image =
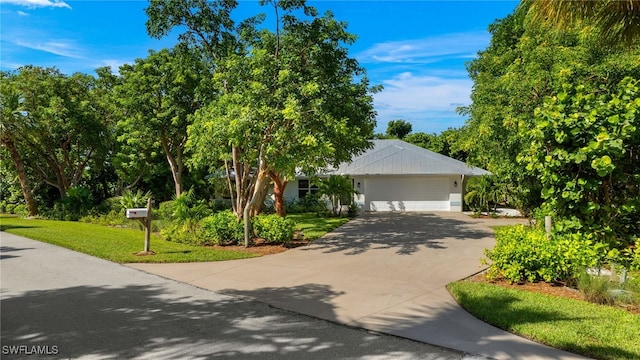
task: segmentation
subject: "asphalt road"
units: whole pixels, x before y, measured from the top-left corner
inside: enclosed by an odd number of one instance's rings
[[[266,304],[219,294],[51,245],[0,232],[0,253],[1,291],[0,308],[1,358],[49,359],[62,358],[85,359],[205,359],[211,358],[262,359],[479,359],[460,352],[391,336],[374,333],[270,307]]]

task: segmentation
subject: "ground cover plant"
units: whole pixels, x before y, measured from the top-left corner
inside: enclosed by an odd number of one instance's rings
[[[556,296],[506,288],[485,282],[459,281],[449,285],[448,289],[461,306],[481,320],[513,333],[556,348],[598,359],[640,359],[640,317],[622,309]]]

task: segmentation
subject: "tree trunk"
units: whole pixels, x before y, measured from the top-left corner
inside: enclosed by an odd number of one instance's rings
[[[25,201],[28,210],[29,216],[35,216],[38,214],[37,205],[33,196],[26,173],[22,159],[13,141],[10,137],[5,137],[2,142],[5,145],[9,152],[13,162],[14,162]]]
[[[270,175],[274,183],[274,189],[273,189],[275,204],[275,209],[277,214],[282,217],[286,217],[286,208],[284,198],[284,192],[288,183],[285,178],[283,179],[276,173],[271,170]]]
[[[173,155],[170,148],[167,137],[163,135],[161,138],[161,144],[167,160],[169,164],[173,179],[174,180],[176,197],[180,196],[182,192],[182,172],[183,168],[182,153],[182,149],[180,148],[177,149],[177,153],[175,157]]]

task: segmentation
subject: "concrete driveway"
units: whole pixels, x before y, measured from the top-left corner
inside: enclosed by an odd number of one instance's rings
[[[340,323],[404,337],[475,354],[501,359],[578,359],[578,356],[546,347],[510,334],[479,321],[458,306],[444,287],[449,283],[472,275],[484,269],[479,262],[485,248],[493,247],[494,242],[492,226],[521,220],[476,220],[459,213],[380,213],[362,215],[308,246],[291,250],[280,254],[250,259],[213,263],[167,264],[130,264],[131,267],[227,294],[251,298],[284,309]]]
[[[395,337],[360,330],[274,308],[263,303],[220,294],[143,272],[56,246],[0,232],[0,309],[0,327],[1,359],[274,359],[334,359],[473,360],[478,358],[455,351]]]

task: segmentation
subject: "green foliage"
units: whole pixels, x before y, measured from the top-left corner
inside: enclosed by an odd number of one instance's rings
[[[244,224],[238,220],[237,216],[230,211],[221,211],[200,221],[200,225],[202,229],[202,236],[207,241],[211,241],[220,245],[228,245],[238,243],[244,239]]]
[[[7,204],[6,207],[6,212],[10,214],[15,214],[15,207],[18,205],[14,204]]]
[[[406,136],[403,140],[410,143],[440,154],[465,162],[467,161],[468,153],[461,148],[462,144],[461,140],[462,130],[460,129],[449,128],[438,135],[434,133],[430,134],[422,132],[412,133]]]
[[[68,189],[65,197],[57,201],[54,206],[53,211],[50,212],[49,217],[60,220],[71,220],[76,221],[90,212],[94,205],[93,197],[89,188],[82,186],[75,186]]]
[[[267,242],[280,243],[285,243],[292,240],[294,234],[296,223],[292,220],[283,218],[276,214],[272,214],[268,215],[259,215],[253,218],[252,221],[254,232],[258,238],[264,238]]]
[[[535,109],[542,106],[545,98],[563,92],[563,84],[571,84],[572,89],[583,85],[585,93],[616,93],[617,84],[625,77],[640,78],[640,64],[637,60],[639,48],[635,46],[625,49],[613,49],[605,47],[597,40],[598,33],[586,23],[578,24],[560,33],[542,24],[526,20],[530,2],[526,2],[512,14],[495,22],[489,29],[493,37],[488,48],[480,52],[478,57],[468,64],[467,69],[474,82],[471,105],[459,111],[469,117],[460,140],[461,148],[469,153],[469,163],[489,170],[499,179],[509,185],[507,189],[512,202],[526,214],[542,204],[540,181],[537,175],[526,169],[526,165],[518,162],[518,157],[529,150],[531,141],[527,133],[539,131],[536,122]],[[559,142],[574,144],[574,132],[589,122],[583,120],[582,125],[574,126],[577,120],[569,118],[567,113],[562,112],[557,121],[562,130],[557,132]],[[594,165],[603,173],[610,167],[603,153],[598,159],[592,158],[582,164],[585,168]],[[551,123],[547,129],[549,138],[555,137],[556,133]],[[544,156],[548,155],[545,149],[540,151],[543,158],[539,163],[544,164]],[[562,192],[568,180],[557,189]],[[585,117],[591,116],[585,107]],[[569,104],[566,98],[561,104]],[[596,126],[591,128],[595,131],[600,130]]]
[[[611,89],[604,88],[594,92],[581,85],[577,86],[565,85],[563,91],[548,99],[536,112],[534,129],[523,132],[530,144],[520,159],[530,174],[538,177],[543,187],[542,196],[545,201],[544,208],[555,212],[563,230],[570,232],[578,230],[597,234],[599,239],[608,241],[616,246],[630,245],[640,231],[640,175],[637,170],[640,159],[640,89],[638,80],[627,78]]]
[[[287,212],[290,214],[297,214],[313,212],[318,213],[323,213],[327,211],[327,206],[325,202],[316,194],[308,193],[305,197],[298,199],[291,199],[286,202]]]
[[[321,179],[318,185],[318,193],[327,197],[330,199],[332,206],[332,211],[333,215],[338,216],[342,215],[342,205],[351,205],[353,201],[353,196],[356,192],[353,187],[352,180],[345,176],[336,175],[332,175],[327,178]]]
[[[390,120],[387,126],[386,133],[387,138],[391,138],[404,139],[412,130],[412,124],[404,120]]]
[[[578,278],[578,283],[577,281],[578,288],[583,295],[585,300],[591,302],[599,304],[610,305],[615,303],[615,299],[610,291],[612,289],[611,282],[609,279],[603,276],[593,276],[583,272]]]
[[[160,234],[165,240],[173,242],[188,244],[196,246],[210,245],[214,242],[207,238],[202,228],[197,225],[192,225],[185,223],[173,223],[163,228],[160,232]]]
[[[157,211],[156,214],[160,219],[168,220],[172,220],[173,218],[173,214],[175,211],[175,203],[172,199],[171,201],[165,201],[160,203]]]
[[[13,213],[19,216],[24,217],[25,217],[29,215],[26,205],[22,204],[17,204],[13,210]]]
[[[491,250],[485,250],[485,255],[490,260],[489,277],[503,277],[511,282],[530,281],[528,282],[541,281],[549,282],[558,281],[573,281],[582,269],[595,267],[601,264],[605,259],[607,246],[593,241],[590,236],[579,234],[547,237],[544,230],[517,225],[516,226],[499,228],[496,232],[496,246]]]
[[[191,222],[196,222],[210,215],[211,211],[205,201],[196,199],[192,188],[188,191],[183,193],[174,199],[171,205],[172,212],[171,213],[170,219],[174,220],[180,223]]]
[[[125,189],[119,199],[121,207],[125,209],[128,208],[142,208],[147,206],[148,199],[151,197],[151,192],[147,191],[148,192],[144,193],[139,189],[134,192],[134,191],[130,189]]]
[[[131,220],[126,218],[124,208],[119,210],[112,210],[105,214],[97,214],[84,216],[77,221],[81,222],[100,225],[104,226],[123,227],[137,227],[136,223],[131,222]]]
[[[491,204],[495,206],[500,199],[500,195],[502,195],[501,188],[496,182],[495,177],[491,175],[483,175],[485,176],[472,177],[467,181],[466,192],[464,198],[465,202],[474,213],[481,213],[484,209],[488,214],[491,213]]]

